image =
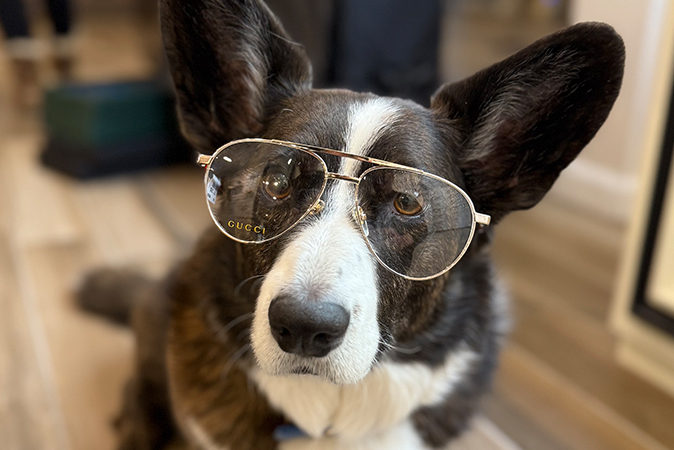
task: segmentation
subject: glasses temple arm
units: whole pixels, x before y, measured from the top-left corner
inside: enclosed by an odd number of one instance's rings
[[[475,219],[478,224],[487,225],[489,225],[491,221],[491,217],[489,215],[485,214],[477,213],[476,211],[475,215]]]
[[[198,153],[197,156],[196,160],[197,164],[198,164],[202,166],[207,166],[210,162],[212,158],[212,156],[210,155]]]

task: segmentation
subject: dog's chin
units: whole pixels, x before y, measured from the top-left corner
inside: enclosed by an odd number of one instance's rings
[[[256,353],[256,358],[258,366],[262,371],[269,375],[276,376],[310,376],[325,380],[337,385],[342,385],[355,384],[361,381],[371,370],[373,363],[367,364],[362,367],[355,367],[354,365],[346,366],[342,364],[334,358],[328,356],[321,358],[308,358],[287,354],[279,354],[280,358],[273,362],[269,362],[264,358],[260,358]]]

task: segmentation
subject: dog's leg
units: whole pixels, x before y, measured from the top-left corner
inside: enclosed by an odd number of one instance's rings
[[[104,316],[118,323],[132,325],[136,340],[135,374],[125,387],[123,409],[114,423],[120,439],[119,450],[158,450],[166,448],[176,435],[169,404],[165,362],[165,340],[168,317],[168,301],[160,284],[131,271],[106,269],[90,273],[78,294],[78,302],[84,309]]]
[[[119,438],[118,450],[159,450],[169,448],[170,444],[176,439],[166,398],[166,394],[163,387],[143,374],[138,374],[128,382],[124,394],[124,404],[123,409],[115,423]]]
[[[166,371],[166,338],[168,319],[168,301],[161,283],[154,283],[148,286],[133,308],[131,315],[131,323],[136,338],[135,375],[126,387],[124,408],[118,420],[117,425],[121,440],[119,449],[124,450],[156,450],[163,449],[178,439],[171,412]]]

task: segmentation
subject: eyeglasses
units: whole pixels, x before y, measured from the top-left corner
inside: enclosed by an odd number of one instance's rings
[[[307,216],[318,214],[325,206],[322,197],[329,179],[355,184],[355,196],[352,213],[371,252],[382,265],[393,273],[410,280],[426,280],[439,276],[451,269],[467,251],[478,224],[489,225],[490,216],[476,212],[472,201],[464,191],[450,181],[424,171],[390,162],[329,149],[283,141],[260,139],[242,139],[225,144],[212,155],[199,155],[197,162],[206,167],[205,184],[208,209],[215,223],[223,233],[237,242],[254,244],[276,239],[291,229]],[[370,165],[359,177],[329,172],[324,158],[346,158]]]

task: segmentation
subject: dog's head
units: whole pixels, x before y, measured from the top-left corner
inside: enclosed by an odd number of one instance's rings
[[[544,196],[560,173],[592,138],[606,118],[619,92],[625,54],[621,40],[609,26],[595,23],[577,25],[544,38],[507,59],[463,81],[442,86],[433,97],[430,110],[404,100],[338,90],[311,90],[311,67],[302,47],[292,41],[265,5],[259,0],[162,0],[162,23],[165,43],[178,98],[183,133],[197,150],[208,154],[229,141],[244,137],[264,137],[330,148],[395,162],[424,170],[451,181],[469,193],[477,211],[491,215],[494,224],[510,211],[532,207]],[[410,281],[388,271],[373,258],[354,220],[352,196],[348,184],[334,182],[324,191],[325,210],[307,218],[281,238],[262,244],[241,244],[237,255],[252,272],[267,273],[256,302],[252,334],[253,349],[261,369],[273,374],[314,374],[338,383],[353,383],[363,378],[390,344],[399,345],[426,331],[437,319],[439,311],[453,307],[446,286],[467,270],[487,238],[476,239],[460,264],[446,274],[427,281]],[[364,168],[352,160],[325,159],[329,170],[358,177]],[[460,323],[447,323],[461,334]]]

